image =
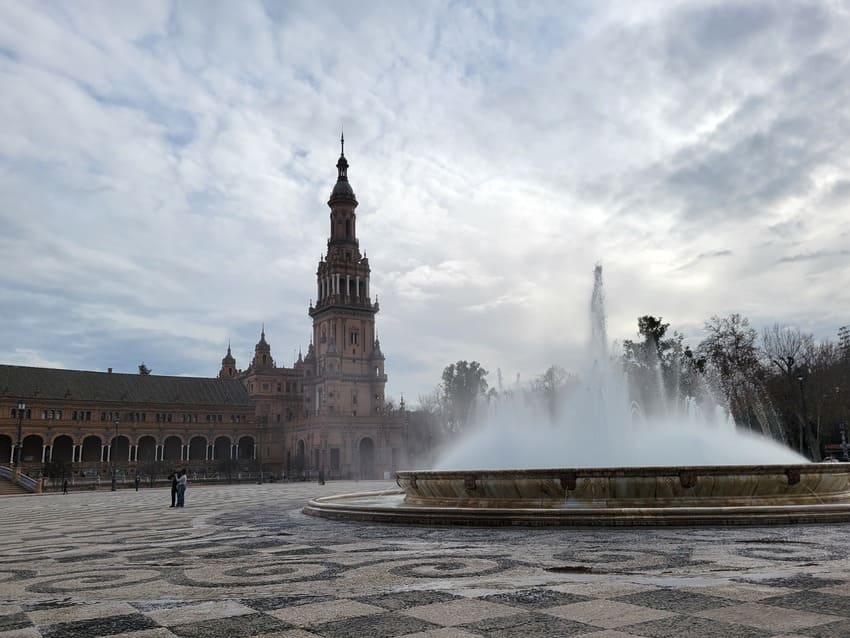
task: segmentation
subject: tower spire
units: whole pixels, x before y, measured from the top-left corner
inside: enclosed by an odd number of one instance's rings
[[[344,157],[344,130],[342,124],[341,126],[341,135],[340,139],[341,145],[341,157]]]

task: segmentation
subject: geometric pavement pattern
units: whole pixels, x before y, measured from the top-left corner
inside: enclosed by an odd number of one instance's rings
[[[301,508],[309,497],[395,487],[393,483],[340,481],[321,485],[306,483],[189,487],[185,509],[171,509],[168,488],[0,497],[0,638],[117,636],[130,638],[275,636],[280,638],[405,636],[423,638],[582,636],[586,638],[668,637],[673,638],[837,638],[850,636],[850,525],[713,528],[575,528],[571,529],[420,527],[330,521],[302,515]]]

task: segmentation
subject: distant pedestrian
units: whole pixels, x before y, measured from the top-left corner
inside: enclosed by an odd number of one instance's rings
[[[179,470],[177,477],[177,504],[176,506],[180,508],[184,507],[185,499],[185,495],[187,483],[187,475],[186,470]]]
[[[62,493],[64,494],[68,494],[69,480],[66,478],[63,479],[62,488]]]
[[[140,476],[137,474],[135,477],[135,482],[134,480],[135,486],[135,491],[139,492],[140,480]]]
[[[168,477],[171,481],[171,503],[170,507],[176,507],[176,499],[178,491],[178,487],[177,477],[176,473],[171,473]]]

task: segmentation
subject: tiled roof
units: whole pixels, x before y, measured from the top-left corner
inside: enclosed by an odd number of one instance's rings
[[[137,403],[210,405],[251,407],[253,404],[247,391],[239,380],[227,378],[204,378],[112,373],[0,365],[0,396],[15,399],[35,399]]]

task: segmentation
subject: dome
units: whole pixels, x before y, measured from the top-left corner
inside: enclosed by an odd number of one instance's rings
[[[330,197],[331,200],[340,198],[349,199],[356,199],[352,188],[348,181],[339,180],[336,184]]]

